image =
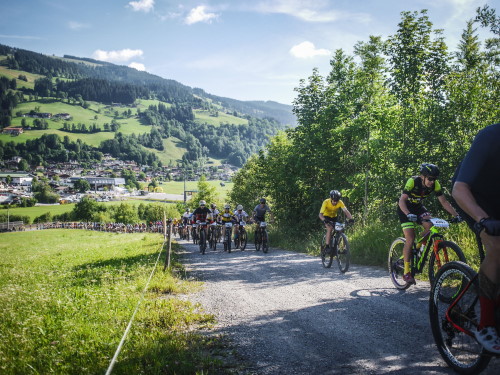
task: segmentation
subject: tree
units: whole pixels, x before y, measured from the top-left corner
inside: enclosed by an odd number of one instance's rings
[[[77,191],[81,193],[85,193],[85,192],[90,190],[91,188],[90,184],[87,180],[83,179],[78,179],[80,180],[75,181],[74,185],[74,189]]]

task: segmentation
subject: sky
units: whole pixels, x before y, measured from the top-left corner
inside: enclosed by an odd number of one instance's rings
[[[425,8],[434,28],[443,29],[446,42],[451,52],[456,49],[467,20],[473,18],[478,7],[486,4],[500,12],[500,0],[170,0],[0,0],[1,19],[0,26],[0,44],[55,56],[68,55],[91,58],[128,66],[179,82],[188,86],[201,88],[211,94],[241,100],[269,100],[292,105],[301,79],[307,79],[316,67],[324,77],[330,72],[330,61],[334,50],[341,49],[352,55],[355,43],[369,40],[370,35],[387,37],[396,33],[403,11],[419,11]]]

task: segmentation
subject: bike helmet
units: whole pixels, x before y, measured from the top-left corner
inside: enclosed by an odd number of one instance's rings
[[[422,163],[419,169],[421,175],[426,176],[433,177],[437,178],[438,177],[440,173],[439,169],[436,165],[429,163]]]
[[[266,199],[265,198],[261,198],[260,201],[261,204],[266,204]]]
[[[206,205],[206,201],[204,200],[200,200],[199,205],[202,206]]]
[[[190,208],[186,208],[186,212],[190,212]]]
[[[216,204],[212,203],[211,206],[212,209],[215,209],[216,208]]]
[[[243,210],[243,206],[241,204],[237,206],[237,210]]]
[[[226,209],[230,209],[230,205],[229,204],[225,204],[224,207]]]
[[[333,200],[337,201],[341,199],[341,193],[337,190],[331,190],[330,192],[330,196]]]

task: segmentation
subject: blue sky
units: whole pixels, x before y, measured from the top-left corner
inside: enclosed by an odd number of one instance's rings
[[[241,0],[38,0],[0,0],[2,19],[0,26],[0,43],[51,55],[61,56],[65,54],[102,60],[133,67],[194,87],[199,87],[212,94],[243,100],[273,100],[290,105],[295,97],[294,87],[298,87],[300,79],[307,79],[315,66],[323,76],[329,73],[329,62],[333,51],[340,48],[351,54],[356,41],[367,41],[370,34],[386,37],[395,33],[403,11],[428,9],[428,15],[435,28],[442,28],[449,48],[454,51],[467,20],[474,17],[476,7],[488,4],[500,13],[500,0]]]

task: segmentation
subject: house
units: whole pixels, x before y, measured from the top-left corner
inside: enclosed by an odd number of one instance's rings
[[[8,127],[3,129],[2,133],[6,134],[10,134],[12,136],[17,136],[23,133],[24,129],[21,127]]]

